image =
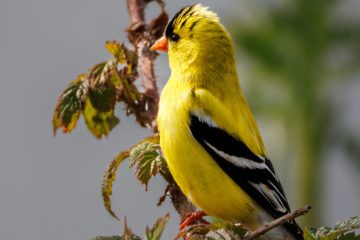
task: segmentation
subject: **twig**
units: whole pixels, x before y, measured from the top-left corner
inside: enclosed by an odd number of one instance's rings
[[[148,120],[150,126],[154,132],[157,132],[157,126],[156,119],[158,108],[159,95],[157,86],[156,82],[156,78],[154,70],[154,62],[156,55],[153,51],[150,50],[151,44],[153,40],[148,26],[145,21],[145,16],[144,11],[146,4],[144,0],[127,0],[128,11],[130,16],[131,21],[131,25],[128,29],[128,35],[129,39],[135,47],[138,57],[141,70],[142,84],[144,88],[144,96],[148,99],[147,112],[146,116]]]
[[[265,233],[276,227],[296,218],[309,212],[311,208],[310,206],[306,206],[302,208],[300,208],[285,215],[272,221],[269,223],[257,229],[244,238],[242,239],[245,240],[252,240]]]

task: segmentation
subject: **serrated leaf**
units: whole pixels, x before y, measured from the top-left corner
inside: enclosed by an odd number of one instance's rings
[[[151,229],[147,226],[146,229],[146,240],[160,240],[162,234],[164,230],[165,226],[169,220],[170,216],[168,212],[166,215],[158,219],[155,223]]]
[[[125,159],[129,157],[129,151],[124,151],[120,153],[110,162],[103,176],[102,183],[102,187],[101,189],[102,193],[102,197],[105,208],[110,214],[110,215],[119,220],[119,219],[113,211],[111,205],[111,199],[113,183],[116,179],[116,173],[119,166]]]
[[[81,111],[83,107],[84,100],[86,99],[88,91],[88,87],[87,82],[86,75],[83,74],[78,76],[75,80],[71,81],[67,88],[60,96],[56,105],[53,116],[53,130],[55,135],[58,128],[62,128],[64,132],[69,132],[75,128],[78,119],[79,119]]]
[[[168,169],[164,159],[160,154],[159,150],[160,148],[159,144],[154,143],[144,142],[134,147],[130,152],[129,161],[130,159],[130,167],[135,166],[136,172],[136,176],[145,187],[147,191],[148,182],[151,178],[161,171]]]
[[[317,229],[310,227],[306,227],[304,231],[304,236],[306,240],[314,240],[312,239],[319,240],[334,240],[339,238],[340,236],[353,230],[360,229],[360,217],[358,216],[357,216],[341,222],[338,222],[333,228],[327,227],[322,227],[318,229]]]
[[[111,110],[107,112],[101,112],[95,109],[92,104],[89,98],[86,102],[83,114],[85,122],[89,130],[94,136],[98,138],[102,138],[103,136],[107,137],[111,131],[120,121],[114,114],[114,110]]]

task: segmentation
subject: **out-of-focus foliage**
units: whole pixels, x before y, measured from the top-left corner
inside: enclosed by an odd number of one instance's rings
[[[160,240],[162,234],[164,230],[165,226],[169,220],[171,215],[167,214],[166,215],[156,221],[152,227],[153,228],[146,227],[146,240]]]
[[[169,220],[170,216],[167,214],[157,220],[151,228],[147,226],[146,227],[144,240],[160,240],[162,234],[164,230],[165,226]],[[141,238],[133,233],[131,229],[128,227],[127,222],[125,217],[124,230],[121,236],[101,236],[91,239],[92,240],[141,240]]]
[[[248,239],[249,232],[245,229],[238,225],[226,222],[215,222],[210,224],[198,224],[189,226],[187,230],[179,233],[176,239],[180,239],[185,238],[189,240],[235,240]],[[338,223],[333,227],[322,227],[318,229],[310,227],[306,227],[304,230],[304,240],[360,240],[360,235],[356,234],[354,230],[360,229],[360,217],[354,217]],[[146,227],[145,237],[144,240],[160,240],[163,231],[169,219],[169,214],[166,215],[158,219],[151,228]],[[102,237],[95,238],[92,240],[121,240],[125,239],[132,240],[141,240],[141,238],[132,233],[131,229],[127,225],[125,220],[125,228],[122,236]]]
[[[328,227],[322,227],[318,229],[313,228],[309,227],[305,228],[304,235],[305,240],[337,240],[335,239],[342,240],[349,239],[356,240],[354,239],[359,240],[360,239],[360,235],[356,235],[354,231],[351,230],[353,230],[360,229],[360,217],[354,217],[347,220],[340,222],[339,222],[333,227],[332,228]]]
[[[295,175],[297,184],[294,198],[300,205],[309,204],[313,206],[314,211],[308,215],[308,223],[314,224],[318,222],[319,210],[322,206],[319,202],[321,183],[319,182],[325,159],[324,154],[326,150],[339,146],[347,146],[351,149],[357,149],[360,145],[355,145],[356,141],[349,142],[342,140],[355,139],[344,135],[343,131],[339,130],[337,116],[341,115],[341,110],[334,107],[333,98],[349,76],[360,70],[360,21],[354,21],[336,16],[336,12],[341,6],[342,1],[336,0],[295,0],[293,1],[282,1],[272,7],[268,4],[264,12],[265,17],[256,21],[261,24],[245,24],[237,21],[233,30],[236,42],[241,51],[251,58],[253,69],[248,94],[250,102],[256,113],[270,117],[277,117],[281,116],[287,133],[288,151],[292,155],[287,157],[287,162],[294,160],[296,167],[297,171]],[[359,155],[352,154],[355,163],[359,161]]]
[[[188,240],[239,240],[244,238],[248,231],[240,226],[237,226],[231,223],[225,222],[215,222],[211,224],[202,224],[190,226],[188,230],[178,235],[177,239],[184,236],[188,236]]]

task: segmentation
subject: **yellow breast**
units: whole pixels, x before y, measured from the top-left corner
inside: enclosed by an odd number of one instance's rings
[[[189,200],[208,214],[226,220],[247,222],[253,217],[254,211],[254,205],[246,193],[234,182],[228,177],[211,157],[193,137],[188,126],[190,110],[196,108],[193,94],[190,87],[182,82],[170,80],[162,92],[160,100],[158,119],[160,138],[160,144],[170,170],[175,180]]]

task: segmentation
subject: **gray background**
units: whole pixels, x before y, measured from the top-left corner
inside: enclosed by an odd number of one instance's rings
[[[85,71],[92,65],[110,57],[104,48],[104,41],[113,39],[126,40],[123,30],[128,24],[128,19],[125,2],[120,0],[91,1],[87,0],[35,0],[29,1],[11,0],[0,0],[0,107],[1,111],[0,130],[0,239],[88,239],[95,236],[118,234],[122,229],[122,224],[111,218],[103,208],[100,193],[101,177],[108,163],[119,151],[132,145],[150,132],[137,126],[132,119],[124,117],[120,108],[117,112],[123,122],[105,139],[100,141],[91,136],[81,119],[76,130],[70,135],[58,134],[54,139],[51,124],[52,112],[59,94],[74,77]],[[154,207],[165,186],[159,178],[150,183],[149,192],[144,192],[142,186],[136,181],[132,172],[125,165],[120,168],[114,190],[113,202],[115,211],[121,216],[127,214],[129,225],[141,236],[146,224],[152,224],[158,217],[169,211],[172,217],[163,239],[170,239],[176,233],[178,220],[168,200],[161,208]],[[324,192],[324,199],[328,199],[325,206],[328,210],[324,217],[324,224],[332,224],[341,219],[360,214],[359,193],[358,187],[359,179],[355,171],[344,162],[334,161],[338,157],[336,153],[329,156],[334,159],[328,167],[328,184]],[[349,105],[344,117],[346,124],[359,133],[359,94],[360,86],[358,81],[349,86],[345,86],[337,97]],[[218,12],[226,25],[228,16],[251,15],[246,8],[232,8],[236,1],[198,1],[210,6],[214,11]],[[166,55],[162,54],[157,65],[157,71],[162,87],[169,75]],[[168,1],[167,9],[171,16],[181,7],[191,1]],[[345,8],[346,14],[359,12],[359,2],[349,1],[351,7]],[[266,144],[271,146],[271,139],[266,134],[266,126],[260,124]],[[150,10],[153,16],[156,9],[153,5]]]

